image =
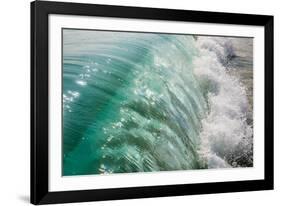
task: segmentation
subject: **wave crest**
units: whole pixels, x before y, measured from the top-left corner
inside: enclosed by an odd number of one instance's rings
[[[247,120],[247,114],[249,106],[245,88],[240,82],[238,78],[230,74],[224,65],[229,61],[230,56],[235,55],[231,41],[221,37],[200,37],[197,42],[197,46],[199,53],[197,57],[194,61],[194,72],[203,86],[209,109],[207,116],[202,121],[202,130],[200,134],[201,144],[199,151],[203,159],[209,168],[214,168],[236,166],[244,166],[245,162],[245,155],[250,166],[252,163],[252,142],[253,132],[252,125],[248,125]]]

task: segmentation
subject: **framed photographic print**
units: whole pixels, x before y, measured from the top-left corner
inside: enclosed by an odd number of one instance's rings
[[[273,189],[273,16],[131,7],[36,1],[31,3],[31,204],[41,204],[153,197],[231,192]]]

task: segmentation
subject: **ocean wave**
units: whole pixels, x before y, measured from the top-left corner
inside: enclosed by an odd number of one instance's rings
[[[231,42],[226,38],[200,37],[195,40],[192,36],[184,35],[176,35],[112,32],[64,30],[63,100],[63,123],[64,127],[63,148],[64,152],[63,165],[63,175],[158,171],[231,167],[250,165],[240,161],[242,155],[251,152],[252,126],[247,124],[247,118],[246,114],[249,106],[244,86],[240,82],[238,78],[228,73],[227,67],[229,59],[233,58],[236,54]]]

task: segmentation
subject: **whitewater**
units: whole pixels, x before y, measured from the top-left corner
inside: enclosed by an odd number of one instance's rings
[[[63,175],[79,175],[111,173],[147,172],[223,168],[252,167],[253,163],[252,75],[252,38],[239,38],[147,33],[117,32],[63,29]]]

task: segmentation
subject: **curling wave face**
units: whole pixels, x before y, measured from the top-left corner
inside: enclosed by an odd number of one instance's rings
[[[249,106],[244,86],[240,83],[239,78],[230,74],[227,67],[229,59],[235,56],[235,52],[230,41],[226,38],[203,37],[195,38],[190,35],[178,35],[70,30],[63,30],[63,170],[63,175],[77,175],[109,173],[160,171],[231,167],[242,166],[251,166],[252,162],[247,160],[252,159],[252,126],[247,124],[247,111]],[[243,161],[238,160],[242,155]]]

